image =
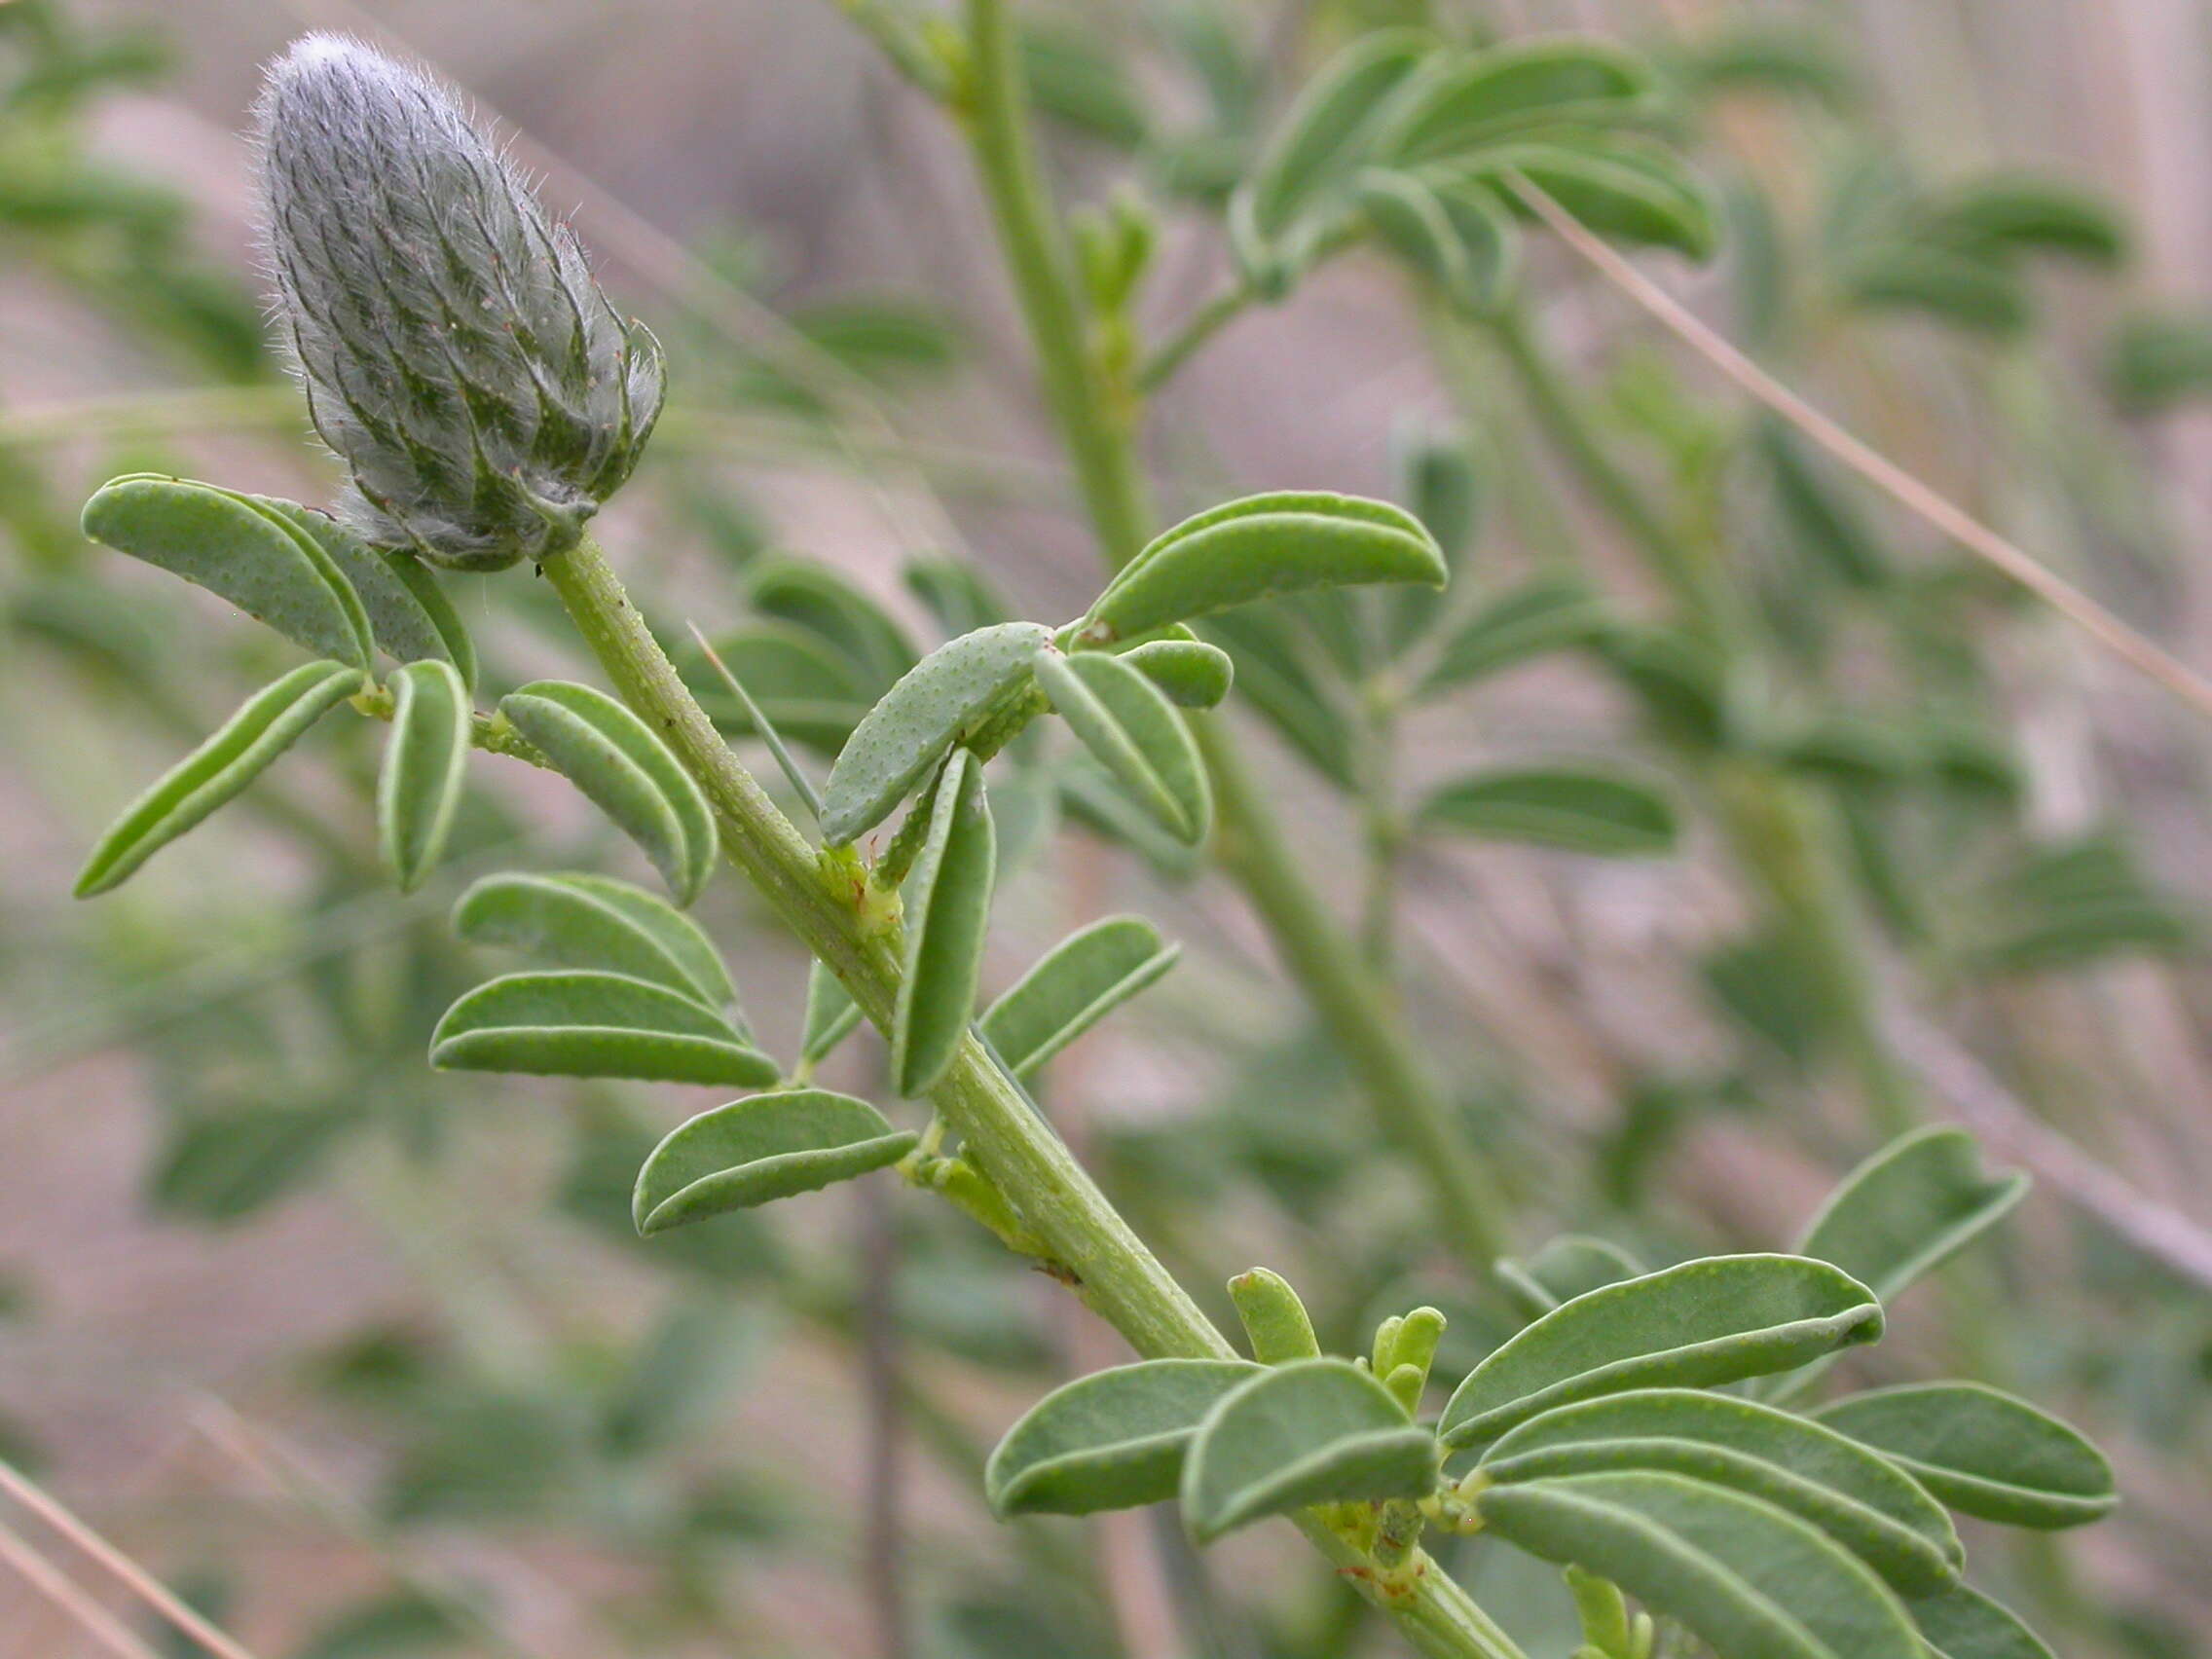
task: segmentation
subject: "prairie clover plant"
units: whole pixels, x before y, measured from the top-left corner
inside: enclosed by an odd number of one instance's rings
[[[1196,1541],[1286,1516],[1426,1654],[1516,1659],[1522,1649],[1423,1548],[1423,1539],[1480,1532],[1565,1567],[1584,1630],[1577,1659],[1647,1659],[1692,1637],[1723,1659],[2009,1659],[2046,1652],[2012,1615],[1970,1586],[1950,1513],[2046,1530],[2093,1521],[2115,1502],[2110,1470],[2080,1434],[2031,1405],[1971,1382],[1816,1392],[1837,1355],[1881,1337],[1887,1302],[2003,1216],[2022,1195],[1953,1129],[1908,1132],[1855,1171],[1786,1254],[1714,1256],[1652,1269],[1608,1242],[1567,1236],[1525,1258],[1462,1263],[1515,1309],[1519,1329],[1458,1378],[1434,1377],[1446,1320],[1426,1306],[1384,1318],[1364,1353],[1325,1355],[1295,1291],[1264,1268],[1230,1282],[1251,1357],[1219,1334],[1077,1165],[1022,1087],[1059,1048],[1175,967],[1177,953],[1144,918],[1118,915],[1079,930],[993,1000],[979,973],[1001,846],[989,780],[1010,743],[1049,719],[1081,754],[1090,807],[1150,846],[1202,848],[1221,820],[1229,862],[1284,926],[1268,808],[1203,714],[1232,693],[1235,649],[1265,673],[1261,704],[1325,770],[1357,773],[1360,741],[1302,706],[1269,600],[1288,600],[1411,697],[1555,647],[1622,645],[1621,630],[1571,581],[1491,597],[1440,642],[1418,592],[1445,586],[1472,511],[1470,480],[1442,453],[1414,451],[1419,511],[1312,491],[1237,499],[1124,547],[1113,535],[1140,518],[1111,397],[1059,407],[1118,570],[1084,614],[1061,625],[1004,618],[944,570],[919,584],[956,636],[915,662],[892,640],[850,717],[796,735],[836,752],[819,787],[720,652],[692,668],[731,723],[762,739],[820,832],[810,838],[770,801],[636,611],[585,523],[635,466],[662,399],[658,350],[599,294],[575,243],[433,80],[348,40],[312,36],[274,67],[260,107],[268,241],[280,325],[317,428],[350,474],[336,515],[173,476],[124,475],[92,498],[85,533],[226,598],[307,653],[129,808],[90,856],[77,891],[102,893],[239,793],[342,703],[390,723],[376,800],[384,855],[404,889],[440,864],[475,749],[562,773],[644,852],[668,897],[590,872],[513,872],[476,881],[454,912],[461,936],[530,963],[463,994],[435,1028],[437,1068],[718,1086],[743,1093],[671,1132],[637,1172],[633,1219],[644,1235],[887,1168],[945,1198],[1085,1299],[1142,1357],[1049,1393],[1004,1437],[984,1476],[999,1514],[1078,1514],[1173,1499]],[[1228,207],[1239,286],[1207,329],[1249,299],[1279,299],[1319,257],[1369,239],[1475,316],[1510,310],[1523,189],[1540,189],[1601,234],[1701,255],[1714,239],[1702,186],[1659,141],[1632,133],[1657,107],[1649,69],[1618,51],[1567,39],[1471,54],[1393,32],[1357,45],[1300,100]],[[976,0],[958,72],[925,77],[964,100],[1050,371],[1078,393],[1112,363],[1136,373],[1125,328],[1104,354],[1052,332],[1080,310],[1124,304],[1151,241],[1138,214],[1086,221],[1077,270],[1046,240],[1003,8]],[[1675,831],[1669,802],[1634,778],[1549,769],[1464,779],[1428,801],[1415,827],[1621,854],[1660,850]],[[616,693],[553,680],[500,688],[483,711],[476,653],[432,567],[491,571],[528,560],[550,581]],[[787,1063],[752,1033],[721,952],[685,911],[715,872],[725,854],[816,958],[801,1051]],[[1373,1077],[1429,1088],[1391,1021],[1309,924],[1304,973]],[[892,1091],[931,1117],[811,1086],[814,1067],[864,1018],[888,1039]],[[1698,667],[1650,648],[1623,658],[1708,741],[1721,717]],[[821,615],[826,589],[784,575],[786,608]],[[860,656],[885,644],[865,620],[846,632]]]

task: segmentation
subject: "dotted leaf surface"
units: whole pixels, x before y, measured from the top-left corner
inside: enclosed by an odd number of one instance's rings
[[[813,1088],[758,1094],[715,1108],[688,1120],[659,1143],[641,1168],[633,1198],[633,1218],[640,1234],[648,1235],[687,1223],[833,1184],[894,1163],[915,1146],[917,1135],[896,1130],[873,1105],[854,1097]]]
[[[464,995],[448,1010],[433,1033],[429,1058],[437,1069],[628,1079],[755,1088],[775,1082],[781,1070],[772,1058],[750,1045],[736,1027],[689,996],[647,981],[603,972],[556,971],[522,973],[494,979]]]
[[[1867,1445],[1891,1458],[1939,1499],[1965,1515],[2041,1530],[2084,1525],[2106,1515],[2118,1501],[2112,1471],[2102,1454],[2074,1427],[2023,1401],[1978,1383],[1951,1382],[1892,1387],[1849,1396],[1813,1414],[1826,1426]]]
[[[1199,1423],[1221,1396],[1259,1372],[1259,1367],[1241,1360],[1168,1359],[1142,1362],[1093,1374],[1048,1393],[1011,1428],[989,1458],[984,1477],[985,1492],[994,1512],[1003,1517],[1026,1513],[1083,1514],[1153,1503],[1176,1495],[1187,1448]]]
[[[626,883],[588,873],[542,874],[512,872],[484,877],[464,892],[453,914],[457,932],[471,942],[516,949],[555,968],[598,970],[651,981],[722,1014],[736,1004],[736,993],[721,957],[697,924],[655,895]]]

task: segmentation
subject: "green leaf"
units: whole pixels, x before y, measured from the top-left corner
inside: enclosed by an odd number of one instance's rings
[[[1966,183],[1923,205],[1919,216],[1927,235],[1980,253],[2036,253],[2068,257],[2093,265],[2114,266],[2126,256],[2128,236],[2119,210],[2106,198],[2084,187],[2057,179],[2021,175],[1996,175]]]
[[[1207,623],[1208,632],[1232,650],[1240,701],[1260,713],[1292,749],[1326,777],[1347,790],[1357,789],[1359,733],[1343,694],[1317,662],[1318,651],[1278,607],[1266,607],[1216,616]]]
[[[350,1121],[348,1113],[317,1107],[258,1105],[190,1119],[178,1125],[155,1157],[146,1196],[159,1210],[216,1224],[238,1220],[285,1196],[315,1172],[330,1145]]]
[[[1348,192],[1348,182],[1365,161],[1393,93],[1438,46],[1432,36],[1410,30],[1379,30],[1362,37],[1324,66],[1295,100],[1247,181],[1234,194],[1230,208],[1232,243],[1244,274],[1267,294],[1278,295],[1310,257]]]
[[[1577,577],[1553,575],[1535,578],[1491,602],[1456,629],[1444,645],[1419,689],[1426,695],[1468,682],[1549,652],[1597,644],[1611,627],[1608,609],[1602,598]]]
[[[882,822],[920,783],[951,748],[1027,688],[1035,656],[1051,640],[1051,631],[1038,623],[1014,622],[980,629],[937,648],[900,679],[860,722],[838,756],[824,792],[822,830],[829,845],[844,845]]]
[[[1651,113],[1656,104],[1654,80],[1648,64],[1635,54],[1592,35],[1561,35],[1517,42],[1475,55],[1448,74],[1431,80],[1395,124],[1382,145],[1400,163],[1449,161],[1532,125],[1611,123]]]
[[[962,636],[1008,620],[1004,604],[990,584],[969,563],[953,558],[920,555],[908,558],[900,571],[903,584],[930,612],[949,637]]]
[[[1234,683],[1234,661],[1222,648],[1195,640],[1162,639],[1145,642],[1122,653],[1123,659],[1145,676],[1172,702],[1182,708],[1211,709],[1226,699]]]
[[[2049,1648],[2005,1606],[1968,1585],[1957,1584],[1940,1593],[1910,1602],[1907,1606],[1936,1659],[2053,1659]]]
[[[1508,1258],[1497,1262],[1495,1270],[1501,1284],[1531,1320],[1589,1291],[1644,1274],[1647,1270],[1629,1252],[1604,1239],[1570,1235],[1551,1240],[1525,1262]]]
[[[1154,629],[1279,594],[1350,584],[1415,582],[1441,588],[1448,574],[1443,555],[1424,527],[1404,510],[1380,501],[1321,493],[1284,493],[1240,498],[1186,520],[1153,540],[1110,583],[1083,621],[1085,635],[1108,640],[1130,638]]]
[[[297,668],[250,697],[224,725],[134,800],[93,847],[72,891],[79,899],[108,891],[128,878],[156,852],[193,828],[245,788],[326,713],[361,687],[361,671],[339,661],[319,661]]]
[[[1813,1414],[1822,1423],[1884,1453],[1950,1507],[1976,1518],[2038,1530],[2057,1530],[2094,1522],[2118,1502],[2112,1472],[2101,1453],[2073,1427],[2023,1401],[1976,1383],[1956,1382],[1899,1386],[1853,1395]]]
[[[1556,202],[1567,214],[1601,237],[1627,244],[1669,248],[1700,263],[1713,255],[1718,243],[1718,210],[1707,188],[1688,166],[1670,152],[1618,136],[1581,140],[1565,133],[1505,143],[1485,149],[1465,169],[1464,177],[1492,184],[1519,204],[1508,183],[1516,173]]]
[[[1522,1423],[1487,1448],[1478,1466],[1495,1484],[1628,1469],[1661,1470],[1734,1489],[1776,1505],[1824,1530],[1903,1594],[1930,1594],[1954,1582],[1963,1552],[1947,1514],[1928,1493],[1882,1456],[1804,1418],[1750,1401],[1690,1389],[1657,1389],[1618,1394],[1559,1408]]]
[[[1890,241],[1855,248],[1840,276],[1844,292],[1860,305],[1875,309],[1924,311],[1952,323],[1993,335],[2014,335],[2029,323],[2027,295],[2017,276],[2008,268],[1972,254],[1928,243]]]
[[[1873,533],[1849,500],[1823,476],[1793,432],[1777,418],[1758,422],[1756,447],[1772,472],[1776,503],[1797,541],[1822,559],[1841,580],[1861,589],[1882,586],[1890,577],[1888,563]]]
[[[1696,1260],[1595,1290],[1569,1301],[1516,1334],[1476,1367],[1452,1396],[1439,1426],[1447,1444],[1460,1448],[1488,1441],[1545,1409],[1600,1395],[1654,1386],[1707,1386],[1792,1369],[1836,1348],[1879,1339],[1883,1313],[1870,1292],[1830,1265],[1784,1255],[1740,1255]]]
[[[279,498],[248,496],[247,500],[286,522],[312,539],[348,581],[359,599],[374,644],[398,664],[440,659],[453,666],[466,687],[473,688],[478,674],[474,645],[459,616],[428,567],[411,553],[373,548],[330,515]]]
[[[2156,414],[2205,396],[2212,388],[2212,317],[2193,310],[2165,310],[2140,313],[2122,319],[2115,328],[2105,350],[2104,381],[2115,401],[2131,414]]]
[[[92,539],[167,571],[209,591],[319,656],[367,669],[371,645],[369,624],[358,596],[315,539],[247,498],[201,482],[134,473],[112,480],[90,498],[83,515],[84,534]]]
[[[1187,845],[1198,845],[1208,832],[1213,806],[1205,765],[1181,716],[1149,680],[1120,657],[1086,651],[1069,657],[1049,649],[1035,658],[1035,679],[1053,708],[1134,802],[1173,837]]]
[[[1432,830],[1551,847],[1597,856],[1623,857],[1656,856],[1672,850],[1678,828],[1668,797],[1641,783],[1617,773],[1586,769],[1529,768],[1493,771],[1451,782],[1429,796],[1419,809],[1418,823]]]
[[[736,992],[719,952],[694,921],[645,890],[591,873],[536,874],[507,872],[480,878],[458,901],[453,918],[456,931],[468,941],[525,951],[553,967],[603,971],[646,980],[689,997],[719,1014],[736,1005]]]
[[[863,1012],[833,974],[818,960],[810,964],[800,1052],[802,1063],[812,1066],[827,1058],[861,1022]]]
[[[1723,1659],[1924,1659],[1918,1638],[1899,1604],[1876,1576],[1810,1525],[1755,1497],[1670,1473],[1641,1471],[1567,1477],[1490,1489],[1477,1501],[1488,1526],[1505,1540],[1544,1559],[1580,1566],[1620,1585],[1654,1612],[1677,1619]]]
[[[2007,1215],[2029,1190],[2025,1175],[1987,1176],[1981,1171],[1976,1142],[1964,1129],[1932,1125],[1900,1137],[1855,1168],[1810,1224],[1795,1253],[1831,1263],[1869,1287],[1884,1304]]]
[[[432,658],[402,666],[388,680],[394,711],[378,785],[377,813],[383,853],[403,893],[413,891],[441,858],[461,797],[470,744],[471,701],[461,676],[447,660]]]
[[[715,652],[775,728],[792,739],[833,754],[846,740],[870,708],[881,686],[870,687],[859,671],[823,641],[796,628],[776,624],[725,634],[714,642]],[[752,718],[706,657],[694,647],[680,656],[685,679],[719,726],[736,733],[754,730]]]
[[[687,905],[699,895],[712,871],[718,848],[717,827],[703,792],[658,736],[622,703],[588,685],[539,680],[502,697],[498,707],[512,724],[645,852],[681,903]]]
[[[871,599],[845,578],[823,567],[787,560],[768,560],[755,566],[748,593],[752,605],[763,614],[781,619],[828,644],[841,660],[851,665],[870,687],[888,687],[915,663],[916,654],[900,626]]]
[[[606,1077],[755,1088],[776,1081],[780,1069],[772,1058],[750,1045],[735,1026],[686,994],[623,975],[588,971],[526,972],[496,978],[463,995],[448,1010],[433,1032],[429,1060],[438,1069],[581,1077]]]
[[[1393,169],[1370,167],[1362,171],[1355,182],[1358,204],[1378,240],[1400,259],[1455,299],[1470,290],[1472,281],[1466,250],[1435,192],[1419,176]]]
[[[640,1170],[633,1201],[633,1219],[642,1235],[803,1192],[812,1191],[898,1162],[919,1140],[913,1132],[895,1130],[879,1111],[865,1100],[817,1088],[799,1088],[751,1096],[703,1112],[678,1127],[658,1144]]]
[[[1070,936],[1040,960],[981,1015],[981,1030],[1016,1078],[1025,1077],[1114,1010],[1162,977],[1179,960],[1180,946],[1163,945],[1153,924],[1138,916],[1117,916],[1098,921]]]
[[[994,1513],[1002,1517],[1032,1513],[1086,1514],[1157,1502],[1176,1495],[1188,1446],[1199,1423],[1222,1395],[1258,1373],[1259,1367],[1241,1360],[1166,1359],[1142,1362],[1092,1374],[1049,1393],[1012,1427],[991,1456],[984,1472],[984,1491]]]
[[[1180,1491],[1184,1519],[1194,1538],[1203,1543],[1256,1520],[1322,1502],[1421,1496],[1436,1484],[1440,1456],[1434,1437],[1411,1421],[1393,1395],[1368,1372],[1339,1358],[1315,1358],[1268,1368],[1222,1396],[1201,1421],[1184,1462]]]
[[[904,905],[904,974],[899,992],[892,1036],[892,1071],[897,1091],[909,1098],[926,1093],[950,1066],[973,1016],[995,874],[996,837],[984,792],[981,763],[966,750],[954,750],[936,788],[926,841],[902,890]]]
[[[1516,289],[1521,258],[1521,235],[1508,209],[1493,188],[1468,181],[1447,179],[1436,186],[1436,199],[1461,249],[1462,283],[1449,295],[1455,303],[1478,317],[1497,316]]]

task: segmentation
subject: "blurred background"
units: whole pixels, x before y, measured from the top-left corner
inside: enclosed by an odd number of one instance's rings
[[[425,58],[498,114],[615,296],[668,346],[672,407],[602,536],[673,638],[696,622],[819,757],[974,586],[1023,617],[1078,614],[1098,575],[959,134],[830,0],[9,1],[0,35],[0,1450],[266,1659],[400,1655],[1310,1656],[1396,1649],[1276,1529],[1195,1557],[1169,1518],[994,1526],[977,1496],[981,1456],[1050,1382],[1119,1358],[1118,1341],[951,1211],[884,1177],[641,1244],[627,1219],[638,1158],[705,1092],[432,1075],[423,1053],[438,1011],[490,968],[444,924],[455,895],[494,867],[640,869],[557,779],[485,762],[449,867],[400,900],[376,866],[370,722],[339,722],[113,899],[67,898],[85,848],[129,797],[286,658],[203,597],[82,541],[77,508],[113,472],[150,466],[320,502],[334,482],[262,337],[244,129],[261,63],[305,27],[343,27]],[[1766,645],[1748,698],[1773,724],[1757,759],[1819,823],[1824,863],[1752,831],[1662,675],[1567,655],[1433,671],[1395,719],[1380,783],[1372,687],[1315,616],[1250,613],[1235,708],[1300,855],[1345,917],[1367,911],[1470,1136],[1510,1187],[1516,1247],[1594,1233],[1659,1264],[1705,1250],[1784,1248],[1837,1177],[1901,1121],[1959,1120],[2040,1184],[2002,1236],[1908,1298],[1862,1380],[1966,1372],[2030,1393],[2109,1447],[2127,1501],[2113,1522],[2055,1541],[1972,1538],[1988,1575],[2074,1657],[2212,1652],[2212,985],[2201,951],[2212,727],[1755,412],[1565,248],[1530,238],[1528,293],[1597,428],[1675,522],[1713,538]],[[1592,29],[1650,53],[1680,140],[1725,206],[1719,258],[1643,262],[1706,318],[1896,459],[2212,673],[2212,7],[2195,0],[1037,0],[1021,9],[1051,165],[1070,201],[1145,203],[1161,240],[1134,315],[1158,339],[1224,281],[1223,198],[1298,84],[1359,29],[1420,20],[1470,38]],[[993,987],[1080,922],[1122,908],[1153,916],[1186,952],[1172,978],[1054,1063],[1046,1100],[1118,1202],[1207,1307],[1254,1261],[1287,1272],[1339,1345],[1421,1298],[1446,1308],[1462,1366],[1501,1334],[1240,898],[1040,764],[1029,773],[1027,859],[999,896]],[[1462,477],[1456,617],[1566,571],[1629,619],[1657,614],[1658,590],[1484,339],[1364,252],[1228,324],[1159,397],[1148,451],[1163,517],[1268,487],[1411,496]],[[1626,768],[1674,800],[1682,831],[1665,856],[1621,859],[1383,822],[1386,876],[1376,898],[1377,792],[1407,802],[1472,769],[1566,756]],[[731,880],[701,906],[771,1048],[796,1042],[805,963]],[[454,586],[501,681],[584,669],[540,586],[520,571]],[[2034,176],[2073,215],[1991,261],[1933,257],[1924,229],[1979,183]],[[1459,1565],[1538,1659],[1564,1659],[1575,1638],[1553,1573],[1474,1548]],[[856,662],[758,597],[797,562],[886,627],[892,661]],[[26,1581],[16,1545],[0,1565],[0,1657],[103,1651]],[[881,1088],[871,1036],[828,1063],[838,1087]],[[81,1561],[15,1507],[6,1525],[73,1571]],[[125,1613],[160,1654],[204,1651]]]

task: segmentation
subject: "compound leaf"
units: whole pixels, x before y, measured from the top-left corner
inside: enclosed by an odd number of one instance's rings
[[[2058,1530],[2096,1521],[2118,1502],[2112,1472],[2102,1454],[2076,1429],[2024,1401],[1977,1383],[1949,1382],[1893,1387],[1850,1396],[1812,1414],[1823,1423],[1884,1454],[1951,1508],[1980,1519],[2038,1530]]]
[[[1180,946],[1164,945],[1153,924],[1139,916],[1116,916],[1092,924],[1063,940],[986,1011],[980,1020],[982,1031],[1015,1077],[1025,1077],[1114,1010],[1162,977],[1179,960]]]
[[[1030,1513],[1085,1514],[1161,1501],[1176,1494],[1188,1446],[1199,1423],[1222,1395],[1258,1372],[1259,1367],[1241,1360],[1166,1359],[1142,1362],[1092,1374],[1049,1393],[1013,1426],[992,1454],[984,1473],[985,1493],[994,1512],[1003,1517]]]
[[[1641,782],[1613,772],[1567,768],[1527,768],[1492,771],[1446,784],[1420,806],[1418,821],[1430,830],[1611,857],[1654,856],[1671,850],[1678,830],[1674,810],[1666,796]]]
[[[1611,1580],[1654,1611],[1677,1619],[1723,1659],[1924,1659],[1918,1637],[1898,1603],[1875,1575],[1809,1524],[1756,1497],[1671,1473],[1638,1471],[1572,1476],[1490,1489],[1477,1501],[1488,1526],[1508,1541],[1546,1560],[1579,1566]]]
[[[718,850],[717,827],[703,792],[659,737],[621,702],[592,687],[565,682],[539,680],[502,697],[498,707],[512,724],[645,852],[681,903],[688,905],[704,888]]]
[[[1372,1374],[1340,1358],[1314,1358],[1268,1368],[1222,1396],[1200,1423],[1182,1469],[1181,1497],[1186,1526],[1201,1543],[1261,1518],[1326,1501],[1364,1501],[1422,1495],[1436,1483],[1440,1456],[1433,1436],[1411,1421],[1402,1406]]]
[[[1051,631],[1038,623],[1016,622],[982,628],[939,647],[906,672],[860,721],[837,757],[825,789],[821,830],[829,845],[844,845],[883,821],[956,743],[1028,684],[1033,658],[1051,641]]]
[[[603,971],[526,972],[496,978],[463,995],[448,1010],[433,1032],[429,1058],[434,1068],[579,1077],[604,1077],[745,1088],[774,1083],[781,1071],[772,1057],[752,1047],[735,1026],[689,995],[645,980]]]
[[[461,675],[448,660],[432,658],[407,664],[388,677],[394,711],[378,784],[377,814],[383,853],[402,891],[413,891],[441,858],[461,801],[470,742],[471,701]]]
[[[904,885],[904,975],[899,992],[892,1036],[892,1068],[896,1088],[906,1098],[926,1093],[951,1063],[973,1016],[995,874],[996,837],[984,792],[981,763],[967,750],[954,750],[935,790],[927,837]]]
[[[1830,1265],[1790,1256],[1755,1254],[1700,1259],[1600,1288],[1568,1301],[1508,1339],[1469,1374],[1448,1403],[1439,1429],[1447,1444],[1459,1447],[1483,1443],[1546,1409],[1600,1395],[1656,1386],[1708,1386],[1795,1368],[1838,1347],[1877,1340],[1883,1327],[1882,1309],[1868,1290]]]
[[[1494,1484],[1624,1469],[1664,1470],[1744,1492],[1793,1514],[1830,1534],[1902,1594],[1931,1594],[1954,1582],[1963,1552],[1947,1514],[1926,1492],[1881,1456],[1819,1424],[1770,1406],[1693,1389],[1656,1389],[1612,1395],[1559,1408],[1519,1424],[1485,1450],[1480,1466]]]
[[[92,849],[72,891],[81,898],[108,891],[129,877],[158,850],[191,830],[246,787],[327,712],[361,687],[361,671],[342,661],[317,661],[297,668],[250,697],[224,725],[134,800]]]
[[[798,1088],[750,1096],[704,1112],[679,1126],[656,1146],[640,1170],[633,1200],[633,1218],[640,1235],[649,1235],[676,1226],[833,1184],[895,1163],[918,1142],[915,1133],[896,1130],[875,1107],[855,1097],[817,1088]]]
[[[1245,498],[1196,515],[1157,537],[1114,578],[1084,619],[1084,628],[1107,639],[1126,639],[1165,625],[1280,594],[1363,583],[1416,582],[1441,588],[1448,574],[1442,551],[1419,521],[1389,503],[1333,494],[1293,492]]]
[[[1180,842],[1193,846],[1203,840],[1210,826],[1212,805],[1208,775],[1195,743],[1179,713],[1143,674],[1121,658],[1094,651],[1068,656],[1050,650],[1036,656],[1034,671],[1039,687],[1094,757],[1145,812]]]

